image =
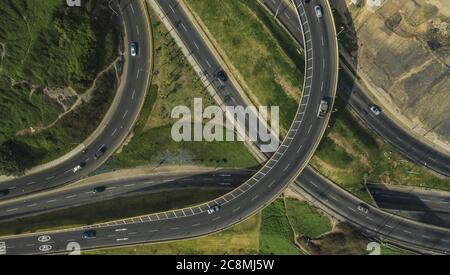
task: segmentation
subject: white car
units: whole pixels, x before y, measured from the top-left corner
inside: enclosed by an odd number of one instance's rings
[[[318,110],[317,117],[322,118],[326,116],[329,110],[329,104],[327,100],[323,99],[324,100],[321,100]]]
[[[77,166],[72,169],[73,173],[75,173],[82,169],[83,168],[79,165]]]
[[[317,18],[321,18],[322,16],[322,9],[320,5],[316,5],[315,7],[314,5],[314,8],[316,15]]]
[[[216,205],[212,207],[207,210],[208,215],[209,214],[212,214],[219,211],[221,207],[218,205]]]
[[[373,104],[370,108],[371,111],[377,116],[381,114],[381,110],[378,106],[374,105]]]
[[[138,55],[138,44],[134,42],[131,42],[129,46],[130,46],[130,53],[132,57],[134,57]]]

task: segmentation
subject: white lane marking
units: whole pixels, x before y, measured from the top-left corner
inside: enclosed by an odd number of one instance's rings
[[[136,24],[136,29],[138,37],[140,35],[139,28],[138,24],[137,26]]]
[[[18,208],[16,208],[12,209],[6,210],[6,212],[13,212],[18,210]]]
[[[205,62],[206,62],[208,66],[212,68],[212,67],[209,61],[206,59]]]
[[[169,3],[169,6],[173,13],[175,14],[175,11],[171,5]]]
[[[121,239],[116,239],[116,241],[125,241],[129,239],[127,238],[119,238]]]
[[[188,31],[185,25],[183,24],[185,23],[181,23],[181,25],[185,31],[186,33]]]
[[[4,242],[0,242],[0,255],[3,255],[7,254],[7,250],[6,243]]]
[[[35,184],[35,182],[30,182],[25,185],[29,186]]]
[[[8,190],[13,190],[17,188],[16,186],[11,186],[13,187],[9,187]]]
[[[128,113],[128,110],[126,110],[122,118],[124,120]]]
[[[133,15],[135,13],[134,8],[132,2],[130,5]]]
[[[112,138],[118,131],[118,129],[116,128],[111,135]]]
[[[196,227],[202,225],[199,223],[195,224],[193,224],[192,227]]]
[[[138,79],[140,74],[140,69],[138,69],[136,78]]]
[[[193,42],[195,46],[199,51],[199,48],[198,44],[194,41],[195,42]]]
[[[69,199],[77,197],[77,195],[71,195],[64,198]]]
[[[131,187],[135,185],[136,184],[126,184],[128,185],[124,185],[124,187]]]
[[[220,217],[216,217],[211,220],[213,221],[215,221],[222,218]]]
[[[135,90],[133,90],[132,97],[131,96],[132,100],[134,100],[135,94]]]
[[[56,201],[58,200],[55,199],[47,201],[47,203],[57,202]]]
[[[27,207],[33,207],[38,205],[35,203],[33,204],[27,205]]]

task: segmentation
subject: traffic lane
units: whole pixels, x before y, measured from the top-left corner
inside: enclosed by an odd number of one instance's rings
[[[152,175],[135,178],[130,178],[119,180],[112,180],[92,185],[79,187],[59,192],[56,190],[50,194],[34,197],[30,199],[16,201],[9,203],[0,204],[0,221],[3,222],[21,217],[46,213],[71,207],[75,205],[79,206],[125,196],[131,196],[168,191],[172,191],[176,189],[213,187],[218,188],[231,188],[236,187],[247,179],[252,175],[252,171],[228,170],[216,171],[208,173],[195,174],[189,173],[172,174]],[[95,193],[94,189],[98,187],[106,187],[105,192]]]
[[[96,151],[104,145],[110,148],[115,148],[126,136],[134,119],[139,111],[135,108],[144,97],[146,93],[146,81],[141,81],[144,74],[137,75],[137,70],[143,67],[144,72],[148,71],[150,53],[146,46],[141,49],[141,59],[136,59],[130,58],[126,84],[125,85],[125,92],[123,96],[120,100],[121,104],[118,108],[100,136],[92,144],[86,154],[81,153],[60,165],[35,174],[23,177],[0,184],[2,189],[9,189],[9,194],[1,198],[1,200],[40,191],[62,185],[71,182],[89,174],[89,172],[98,167],[100,163],[106,160],[109,153],[105,155],[96,161],[92,161]],[[135,8],[133,13],[128,8],[123,11],[128,20],[124,20],[127,29],[130,33],[130,38],[146,45],[149,40],[147,32],[141,32],[138,34],[134,24],[127,24],[131,19],[137,24],[146,24],[145,20],[142,16],[139,21],[139,15],[145,16],[140,9]],[[84,169],[76,173],[71,172],[72,169],[81,163],[86,160],[90,160]]]
[[[450,232],[446,229],[419,223],[388,214],[370,206],[369,214],[365,214],[357,210],[357,206],[362,202],[358,199],[348,194],[343,190],[336,186],[329,184],[325,179],[318,175],[312,170],[308,168],[304,171],[299,179],[297,185],[330,209],[339,213],[339,215],[350,221],[354,225],[360,228],[362,232],[370,236],[380,237],[379,236],[393,240],[397,240],[409,245],[419,245],[435,251],[450,252]]]

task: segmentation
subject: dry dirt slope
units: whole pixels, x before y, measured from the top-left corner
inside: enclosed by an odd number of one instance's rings
[[[344,39],[349,39],[356,36],[358,47],[350,53],[358,61],[358,73],[369,85],[371,89],[375,93],[396,112],[409,120],[409,124],[414,130],[431,139],[438,139],[448,147],[450,143],[450,85],[449,69],[450,57],[450,1],[443,0],[361,0],[359,5],[352,5],[350,0],[339,0],[332,3],[343,15],[346,8],[350,12],[343,16],[344,21],[350,22],[349,17],[353,20],[354,29],[357,33],[346,32]]]

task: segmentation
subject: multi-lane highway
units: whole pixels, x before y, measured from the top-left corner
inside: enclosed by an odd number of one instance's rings
[[[0,223],[19,218],[39,215],[45,213],[94,203],[115,198],[129,196],[134,196],[153,193],[157,193],[187,189],[221,188],[225,191],[234,189],[249,178],[256,171],[240,169],[223,169],[219,170],[207,169],[200,170],[186,169],[180,166],[178,170],[187,170],[183,172],[171,169],[171,171],[155,172],[138,176],[132,176],[118,179],[114,177],[111,179],[91,183],[81,184],[55,189],[49,191],[9,200],[4,202],[0,202]]]
[[[124,221],[112,222],[89,227],[51,233],[51,240],[44,245],[40,243],[37,235],[29,235],[13,236],[4,240],[8,251],[13,254],[26,254],[63,251],[67,249],[68,242],[77,241],[85,249],[122,244],[178,239],[202,235],[221,230],[239,222],[253,214],[269,203],[281,193],[284,189],[301,171],[306,165],[318,145],[328,122],[329,112],[325,118],[317,118],[317,112],[320,101],[325,97],[329,98],[331,104],[336,91],[338,61],[336,35],[329,8],[325,6],[329,4],[324,2],[324,11],[327,15],[317,23],[311,24],[304,20],[301,26],[305,29],[306,61],[306,76],[303,93],[299,108],[293,123],[280,147],[264,167],[249,180],[231,192],[213,201],[189,208],[130,219]],[[191,24],[180,9],[175,9],[177,3],[173,1],[158,1],[159,5],[165,10],[167,17],[185,32],[189,31],[187,24]],[[88,228],[95,228],[98,236],[94,239],[81,239],[82,233]],[[207,211],[215,205],[220,205],[222,209],[211,214]],[[308,12],[312,13],[312,7],[307,7]],[[127,231],[119,231],[125,226]],[[323,64],[326,60],[327,66]]]
[[[55,166],[45,170],[9,181],[1,183],[1,190],[9,189],[9,194],[0,198],[2,200],[43,190],[63,185],[74,181],[86,176],[101,165],[121,144],[132,128],[139,113],[146,94],[151,60],[151,53],[149,31],[145,10],[141,6],[140,1],[129,1],[120,1],[121,16],[123,17],[125,38],[125,48],[128,48],[128,43],[132,41],[141,45],[138,57],[133,57],[127,56],[124,72],[126,76],[122,78],[124,82],[123,87],[123,93],[118,94],[114,101],[113,106],[114,110],[109,120],[96,138],[88,144],[86,150],[75,155]],[[72,170],[83,162],[86,162],[86,166],[82,169],[76,172]],[[104,153],[95,160],[95,156],[101,148],[105,148]]]
[[[408,132],[408,129],[400,125],[385,112],[383,112],[378,116],[370,111],[370,106],[375,104],[371,98],[366,94],[350,71],[342,61],[339,76],[338,96],[344,99],[367,126],[409,159],[415,162],[423,165],[445,176],[450,177],[450,156],[428,145],[419,138]],[[301,45],[303,45],[302,36],[303,38],[302,30],[299,28],[294,10],[285,3],[285,0],[260,0],[272,13],[277,15],[277,19],[295,39]]]

